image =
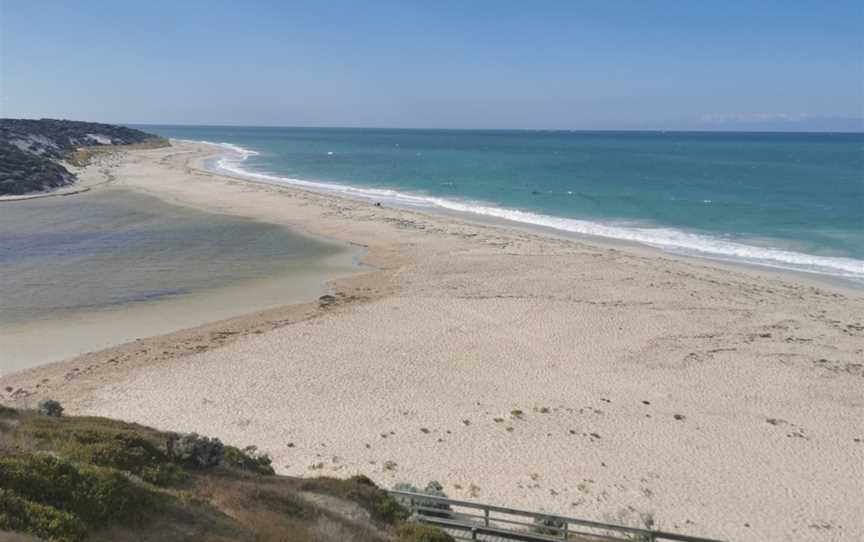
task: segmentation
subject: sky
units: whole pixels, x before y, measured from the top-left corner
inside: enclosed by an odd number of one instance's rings
[[[119,123],[444,128],[864,131],[864,1],[690,1],[522,0],[232,1],[0,0],[0,117],[61,118]]]

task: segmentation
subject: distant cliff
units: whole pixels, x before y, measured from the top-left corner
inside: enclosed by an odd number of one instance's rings
[[[157,144],[168,144],[162,138],[136,129],[106,124],[50,119],[31,120],[23,119],[0,119],[0,195],[18,195],[54,189],[74,182],[77,177],[58,162],[71,159],[78,148],[148,143]]]

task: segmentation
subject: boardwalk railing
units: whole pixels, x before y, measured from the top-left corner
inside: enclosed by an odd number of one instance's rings
[[[652,542],[666,541],[689,542],[722,542],[717,540],[603,523],[550,514],[527,511],[402,491],[390,490],[389,494],[412,512],[416,520],[440,527],[460,540],[499,541],[515,540],[528,542],[543,541],[599,542],[603,541]]]

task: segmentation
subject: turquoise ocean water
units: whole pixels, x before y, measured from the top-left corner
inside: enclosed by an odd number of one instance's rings
[[[144,126],[146,130],[168,137],[225,144],[225,156],[211,166],[263,182],[287,183],[395,205],[473,213],[579,233],[641,243],[673,252],[828,275],[864,282],[864,134],[652,132],[576,132],[154,126]]]

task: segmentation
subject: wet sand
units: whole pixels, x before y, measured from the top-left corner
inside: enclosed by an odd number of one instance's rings
[[[308,476],[365,474],[382,484],[439,480],[450,496],[594,519],[638,524],[650,515],[658,528],[733,540],[854,541],[864,537],[861,503],[864,484],[864,300],[860,292],[822,286],[787,276],[675,257],[647,249],[617,248],[443,216],[435,216],[223,177],[203,170],[200,164],[214,149],[180,142],[170,149],[131,152],[111,169],[120,186],[194,208],[285,225],[366,247],[365,262],[377,270],[332,281],[333,303],[286,306],[139,341],[1,379],[2,402],[28,406],[49,395],[62,401],[70,413],[116,416],[169,429],[210,434],[235,444],[255,444],[270,453],[279,472]]]

